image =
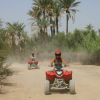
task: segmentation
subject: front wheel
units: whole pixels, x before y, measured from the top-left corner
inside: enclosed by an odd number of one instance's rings
[[[50,91],[50,81],[49,80],[45,80],[44,92],[46,96],[47,95],[48,95]]]
[[[38,63],[37,65],[35,65],[37,69],[40,69],[40,67]]]
[[[75,84],[73,80],[70,80],[69,83],[70,94],[75,94]]]

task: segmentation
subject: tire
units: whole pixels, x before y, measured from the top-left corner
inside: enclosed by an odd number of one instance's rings
[[[28,70],[30,70],[31,69],[29,63],[27,66]]]
[[[70,80],[69,82],[69,86],[70,94],[75,94],[75,84],[73,80]]]
[[[36,66],[37,69],[40,69],[40,67],[38,63]]]
[[[47,95],[48,95],[50,91],[50,81],[49,80],[45,80],[44,92],[46,96]]]

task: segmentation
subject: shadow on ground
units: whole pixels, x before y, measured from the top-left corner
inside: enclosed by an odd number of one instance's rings
[[[6,94],[8,92],[2,91],[0,91],[0,94]]]
[[[0,94],[6,94],[10,92],[7,90],[6,91],[6,86],[10,87],[11,86],[16,86],[16,83],[4,83],[4,81],[1,85]]]
[[[7,86],[15,86],[17,84],[13,83],[2,83],[2,85]]]
[[[70,90],[64,89],[51,89],[50,92],[50,94],[70,94],[69,91]]]

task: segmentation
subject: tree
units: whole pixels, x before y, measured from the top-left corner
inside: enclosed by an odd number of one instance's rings
[[[33,21],[29,22],[31,23],[31,28],[32,32],[34,30],[39,30],[39,32],[41,36],[41,43],[43,43],[43,32],[41,26],[39,24],[40,18],[42,14],[42,13],[39,8],[40,7],[32,7],[32,10],[29,10],[29,12],[27,14],[31,16],[33,18],[28,19]],[[38,27],[40,28],[37,28]]]
[[[6,24],[8,25],[7,29],[12,38],[12,42],[15,50],[15,54],[16,52],[20,57],[24,57],[23,56],[21,53],[21,45],[20,47],[21,41],[21,33],[24,29],[25,26],[24,23],[20,23],[19,25],[19,22],[15,22],[12,24],[8,22]],[[16,41],[17,38],[17,43]],[[16,44],[16,45],[15,46],[15,44]],[[16,46],[17,45],[19,46]],[[19,59],[19,58],[18,57],[18,59]]]
[[[12,24],[8,22],[6,24],[11,27],[12,27],[12,28],[16,33],[17,31],[17,34],[20,40],[21,33],[24,29],[25,27],[24,23],[20,23],[19,25],[19,21],[17,22],[15,22]]]
[[[5,66],[4,64],[6,60],[8,55],[11,54],[11,49],[8,44],[9,37],[5,29],[0,29],[0,86],[1,84],[3,79],[6,78],[7,75],[11,75],[12,73],[12,71],[8,69],[8,66],[10,66],[6,64]]]
[[[39,11],[42,11],[43,13],[43,18],[45,21],[46,15],[46,11],[47,13],[48,8],[54,0],[32,0],[35,2],[32,4],[38,7],[39,7]],[[44,32],[45,30],[46,29],[47,29],[45,25],[44,27]],[[47,32],[45,32],[45,36],[47,37]],[[49,42],[46,40],[48,40],[46,37],[45,42]]]
[[[35,7],[37,6],[33,7],[32,6],[32,10],[29,10],[27,14],[31,16],[32,17],[31,20],[35,20],[40,18],[42,14],[42,12],[39,7]]]
[[[50,25],[52,25],[52,35],[50,36],[54,37],[55,33],[55,29],[56,25],[55,20],[51,20]]]
[[[77,7],[79,3],[82,3],[80,2],[75,2],[75,0],[58,0],[58,5],[59,3],[65,12],[66,10],[66,35],[68,32],[68,21],[70,16],[70,19],[72,15],[73,24],[75,21],[75,14],[77,11],[80,12],[79,10],[75,9],[71,9],[74,7]]]
[[[14,29],[10,26],[6,27],[7,32],[10,38],[9,42],[8,42],[11,47],[13,47],[15,52],[16,52],[16,47],[15,40],[15,36],[16,34]]]
[[[3,24],[1,23],[3,23],[1,19],[0,20],[0,30],[2,28]]]
[[[85,27],[85,28],[90,31],[91,31],[91,30],[94,26],[91,25],[93,24],[90,24]]]
[[[21,32],[22,34],[23,40],[25,47],[26,54],[28,54],[27,41],[29,37],[28,38],[27,32],[23,31]]]
[[[47,27],[53,25],[51,24],[50,23],[48,17],[47,20],[42,18],[42,19],[39,20],[38,24],[41,28],[41,29],[45,27],[43,26],[46,26],[44,31],[44,35],[43,40],[44,38],[46,42],[47,40],[48,41],[47,28]],[[47,42],[44,43],[46,44]]]
[[[56,16],[53,15],[55,15],[53,11],[53,6],[55,5],[55,1],[52,0],[51,4],[48,6],[47,11],[47,18],[50,18],[50,24],[53,24],[52,23],[52,18]],[[51,25],[50,27],[51,33],[52,38],[53,36],[53,26]]]
[[[60,15],[61,7],[60,5],[56,4],[53,6],[53,12],[55,13],[56,19],[56,34],[58,34],[58,19]]]

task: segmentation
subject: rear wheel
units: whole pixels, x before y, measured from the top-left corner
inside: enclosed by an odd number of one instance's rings
[[[29,63],[27,66],[28,70],[30,70],[31,69]]]
[[[70,94],[75,94],[75,84],[73,80],[70,80],[69,83]]]
[[[35,65],[37,69],[40,69],[40,67],[38,63],[37,65]]]
[[[47,95],[48,95],[50,91],[50,81],[49,80],[45,80],[44,92],[46,96]]]
[[[40,69],[40,68],[39,64],[38,64],[34,66],[35,68]]]

